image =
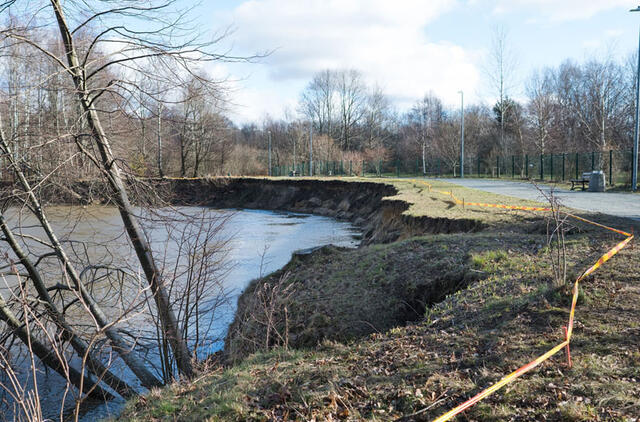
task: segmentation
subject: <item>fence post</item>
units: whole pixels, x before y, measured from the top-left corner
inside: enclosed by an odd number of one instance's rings
[[[565,163],[566,153],[563,152],[562,155],[562,181],[566,180],[565,179]]]
[[[352,162],[353,161],[349,160],[349,176],[352,176]]]
[[[612,167],[613,155],[613,150],[610,150],[609,153],[609,174],[610,186],[613,186],[612,173]]]
[[[543,158],[543,154],[540,154],[540,180],[544,180],[544,167]]]
[[[498,155],[496,158],[496,174],[497,178],[500,178],[500,171],[499,160],[500,156]]]
[[[365,175],[366,162],[364,159],[362,162],[362,176],[364,179]]]
[[[382,160],[379,160],[378,167],[378,176],[382,177]]]
[[[595,151],[592,151],[591,158],[591,170],[592,172],[595,171]]]
[[[550,180],[552,181],[554,180],[554,176],[553,159],[553,152],[550,156]]]
[[[578,179],[579,177],[579,153],[576,152],[575,165],[575,179]]]
[[[528,154],[525,154],[525,176],[527,180],[529,177],[529,163]]]
[[[515,178],[515,157],[516,156],[512,155],[512,179]]]

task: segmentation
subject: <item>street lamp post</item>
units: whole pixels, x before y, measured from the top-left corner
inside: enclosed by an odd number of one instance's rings
[[[271,132],[269,129],[268,134],[268,175],[271,176],[272,176],[272,168],[271,149]]]
[[[461,139],[460,162],[460,177],[464,179],[464,131],[465,127],[464,122],[464,95],[463,91],[458,91],[461,95]]]
[[[639,135],[640,129],[640,33],[639,33],[638,56],[636,83],[636,111],[635,115],[634,138],[633,152],[632,175],[632,191],[636,191],[637,187],[638,156]],[[630,12],[640,12],[640,6],[635,9],[631,9]]]
[[[309,131],[309,176],[313,176],[313,123],[312,121],[310,122]]]

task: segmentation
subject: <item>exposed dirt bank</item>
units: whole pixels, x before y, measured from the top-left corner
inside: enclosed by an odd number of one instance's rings
[[[484,225],[479,219],[457,216],[453,217],[443,216],[415,215],[407,212],[411,205],[410,201],[397,197],[398,189],[390,184],[377,182],[326,180],[292,179],[278,180],[262,178],[203,178],[186,180],[170,179],[146,179],[143,186],[138,182],[129,185],[132,201],[152,206],[161,206],[163,201],[178,205],[196,205],[220,208],[241,208],[290,211],[320,215],[349,221],[362,230],[362,244],[386,243],[424,234],[471,232],[479,231]],[[42,202],[49,204],[109,204],[108,188],[100,181],[79,181],[69,185],[49,183],[36,191]],[[4,197],[21,203],[21,193],[9,184],[0,186]]]
[[[327,216],[341,220],[348,220],[361,229],[363,234],[363,245],[375,243],[386,243],[427,233],[450,233],[479,231],[483,225],[479,220],[467,218],[434,218],[426,216],[412,216],[404,213],[411,205],[405,201],[391,198],[398,193],[396,188],[390,184],[331,180],[326,181],[302,179],[298,180],[277,180],[253,178],[216,178],[218,179],[174,180],[158,182],[163,186],[163,190],[171,195],[171,200],[174,204],[185,205],[201,205],[219,208],[244,208],[292,211]]]
[[[239,421],[290,420],[432,420],[563,340],[561,327],[567,322],[572,280],[620,239],[594,225],[571,223],[566,234],[567,283],[554,288],[545,217],[533,213],[456,207],[412,182],[391,182],[410,206],[405,214],[482,220],[483,231],[425,236],[385,244],[369,245],[349,252],[327,248],[296,258],[284,269],[252,284],[243,300],[256,304],[257,292],[270,291],[288,271],[289,275],[280,287],[287,298],[286,307],[275,307],[276,329],[269,335],[285,337],[287,325],[290,344],[316,338],[343,339],[372,320],[379,322],[412,318],[402,300],[408,297],[422,299],[427,307],[424,319],[391,329],[376,328],[371,335],[352,342],[325,341],[316,346],[297,349],[280,347],[253,354],[234,366],[218,368],[190,383],[179,383],[129,403],[120,420],[214,420]],[[634,270],[640,254],[638,248],[626,248],[582,283],[572,344],[573,367],[569,369],[560,355],[465,412],[463,420],[637,420],[640,406],[637,370],[640,360],[638,272]],[[435,191],[456,189],[456,195],[470,202],[510,203],[516,199],[486,194],[433,181]],[[265,336],[254,336],[250,326],[238,340],[261,343],[265,350]],[[599,222],[622,228],[630,222],[598,215]],[[461,281],[458,291],[441,300],[439,295],[455,289],[455,280]],[[438,303],[426,303],[425,297]]]
[[[314,347],[325,340],[347,341],[382,332],[423,318],[425,309],[484,276],[473,269],[472,252],[486,244],[489,235],[480,235],[467,239],[454,235],[441,235],[413,238],[409,240],[382,245],[371,245],[356,249],[344,249],[328,246],[304,255],[295,255],[284,268],[266,277],[253,281],[239,298],[235,319],[229,329],[223,354],[227,362],[237,362],[255,352],[276,346],[301,347]]]
[[[163,191],[170,194],[173,204],[210,206],[218,208],[250,208],[310,213],[350,221],[362,230],[362,247],[356,251],[326,247],[306,255],[295,256],[285,268],[267,277],[254,281],[239,298],[237,314],[225,343],[225,357],[228,362],[237,361],[260,349],[267,341],[268,347],[286,343],[293,347],[312,347],[326,339],[343,341],[390,329],[422,317],[426,307],[438,302],[479,277],[469,270],[469,256],[464,247],[443,258],[440,253],[408,241],[401,247],[387,248],[373,244],[384,244],[425,234],[445,234],[477,231],[484,226],[479,220],[467,218],[451,218],[409,215],[410,201],[395,198],[399,189],[390,184],[356,181],[292,179],[280,180],[251,178],[233,179],[208,179],[162,181]]]

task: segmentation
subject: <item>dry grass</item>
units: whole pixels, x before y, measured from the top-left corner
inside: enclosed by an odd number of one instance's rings
[[[306,263],[286,269],[304,286],[304,273],[322,269],[322,276],[313,280],[314,289],[320,291],[331,283],[348,283],[371,290],[370,295],[387,293],[389,280],[411,279],[413,272],[425,278],[443,271],[432,265],[453,256],[466,257],[459,265],[482,276],[426,310],[422,321],[392,328],[357,340],[340,342],[326,340],[318,346],[287,351],[279,349],[254,355],[232,367],[208,374],[192,384],[174,386],[129,403],[121,420],[208,420],[212,421],[321,420],[358,420],[385,421],[411,415],[403,420],[430,420],[563,340],[561,327],[567,323],[570,295],[570,286],[552,287],[552,272],[545,245],[546,222],[530,213],[463,210],[433,198],[409,181],[392,182],[400,191],[397,197],[412,203],[410,214],[457,218],[480,218],[489,223],[486,232],[423,237],[358,251],[359,255],[335,254],[329,262],[319,256]],[[640,416],[640,273],[637,269],[640,248],[627,248],[584,282],[578,303],[576,326],[572,342],[573,368],[568,369],[562,353],[466,412],[457,420],[637,420]],[[569,279],[574,278],[619,239],[601,229],[579,223],[568,233]],[[470,201],[521,204],[526,202],[456,187],[455,195]],[[356,263],[362,261],[374,264],[385,261],[393,271],[374,284],[371,272],[358,270]],[[329,313],[348,312],[356,314],[370,296],[362,296],[362,300],[335,301]],[[625,228],[630,222],[608,216],[603,222]],[[406,251],[415,248],[414,262]]]

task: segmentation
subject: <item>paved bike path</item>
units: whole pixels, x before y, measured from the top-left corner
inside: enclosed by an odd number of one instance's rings
[[[554,194],[562,205],[576,209],[601,213],[640,220],[640,195],[628,193],[610,192],[602,193],[554,188]],[[531,183],[511,181],[476,179],[438,179],[447,182],[474,189],[535,201],[546,202],[544,197],[537,187]],[[542,190],[548,193],[551,188],[549,185],[538,185]]]

